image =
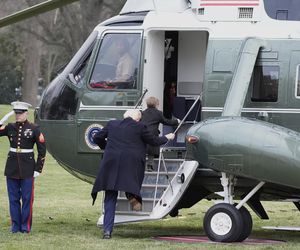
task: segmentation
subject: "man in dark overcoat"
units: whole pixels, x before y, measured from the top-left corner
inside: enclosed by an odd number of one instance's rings
[[[133,205],[133,210],[141,210],[141,196],[140,191],[144,176],[146,155],[146,144],[158,146],[164,144],[170,139],[174,139],[174,134],[170,134],[160,137],[152,135],[147,129],[145,125],[139,122],[141,118],[141,113],[137,110],[127,110],[124,115],[124,120],[115,120],[109,121],[105,127],[101,131],[94,135],[93,139],[102,149],[105,147],[104,157],[101,162],[99,172],[97,176],[92,190],[93,204],[97,196],[97,192],[105,190],[104,209],[104,219],[103,226],[104,232],[103,239],[110,239],[113,228],[116,204],[118,191],[123,191],[127,193],[129,198],[129,202]]]
[[[11,232],[14,233],[20,232],[24,233],[28,233],[31,231],[32,219],[32,212],[34,192],[34,180],[42,171],[46,153],[45,139],[38,126],[27,121],[28,109],[31,105],[27,103],[18,101],[12,103],[16,121],[15,123],[8,123],[6,126],[2,124],[8,117],[0,119],[0,136],[7,136],[10,143],[10,148],[7,159],[5,169],[5,174],[7,182],[7,187],[11,220]],[[37,145],[37,160],[34,159],[34,145]]]
[[[162,111],[158,110],[159,104],[159,100],[155,97],[150,96],[152,97],[147,98],[146,102],[147,106],[147,109],[142,112],[142,116],[141,120],[147,127],[150,133],[156,136],[159,136],[160,132],[158,127],[160,123],[164,125],[175,126],[179,124],[180,120],[178,119],[169,119],[165,118]],[[154,157],[158,157],[159,153],[159,147],[151,145],[147,145],[147,152],[148,158],[147,167],[147,171],[153,171],[153,165]]]

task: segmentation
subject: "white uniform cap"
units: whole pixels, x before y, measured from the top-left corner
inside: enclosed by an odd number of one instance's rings
[[[25,110],[27,111],[29,107],[33,106],[32,105],[28,103],[25,102],[15,101],[16,102],[12,102],[11,105],[13,106],[13,110]]]

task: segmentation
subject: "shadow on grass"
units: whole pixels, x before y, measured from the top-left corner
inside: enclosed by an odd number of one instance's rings
[[[204,235],[204,232],[201,227],[201,229],[196,228],[192,228],[189,226],[171,226],[167,225],[163,226],[144,224],[138,223],[140,224],[120,225],[115,226],[114,235],[124,238],[138,238],[142,239],[145,238],[149,238],[161,235]]]

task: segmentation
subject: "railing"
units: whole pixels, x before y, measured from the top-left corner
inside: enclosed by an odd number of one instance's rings
[[[158,164],[156,180],[154,196],[153,201],[153,210],[156,204],[155,201],[156,201],[157,195],[158,184],[160,173],[161,163],[163,163],[163,166],[166,173],[166,177],[169,185],[173,195],[173,187],[169,178],[169,175],[168,170],[165,163],[165,160],[163,152],[167,150],[169,148],[164,146],[169,142],[169,141],[160,148],[159,160]],[[179,124],[174,132],[175,135],[177,132],[184,122],[197,103],[200,99],[200,96],[198,96],[189,110],[182,120],[181,120]]]

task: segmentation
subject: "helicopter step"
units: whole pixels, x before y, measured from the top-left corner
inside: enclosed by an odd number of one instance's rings
[[[152,172],[146,171],[141,190],[141,194],[143,199],[143,202],[141,211],[134,211],[126,197],[125,192],[119,192],[116,208],[115,220],[115,224],[129,222],[151,220],[160,219],[169,214],[178,202],[189,184],[198,166],[198,162],[194,161],[187,161],[173,156],[183,155],[183,150],[176,148],[162,148],[159,159],[154,159],[154,168]],[[103,214],[98,220],[97,225],[101,226],[103,222]]]

